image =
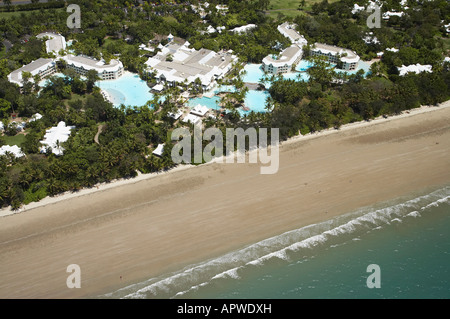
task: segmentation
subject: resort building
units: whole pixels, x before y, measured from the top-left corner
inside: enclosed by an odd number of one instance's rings
[[[56,73],[56,64],[53,59],[48,59],[40,58],[12,72],[8,76],[8,80],[12,83],[18,84],[21,88],[23,85],[23,72],[31,73],[33,77],[37,75],[42,79],[55,73]],[[34,78],[30,78],[29,81],[34,82]]]
[[[187,114],[182,120],[182,122],[186,123],[190,123],[196,125],[202,124],[201,123],[202,119],[201,117],[191,113]]]
[[[182,44],[171,42],[165,46],[161,47],[161,51],[147,60],[148,72],[154,74],[159,84],[167,83],[172,86],[179,84],[187,84],[196,83],[202,86],[203,90],[207,90],[212,88],[218,79],[222,78],[232,67],[232,64],[238,59],[229,51],[222,51],[218,53],[210,50],[204,49],[197,50],[189,48],[189,41]]]
[[[339,68],[349,71],[355,70],[357,69],[360,58],[355,52],[350,50],[330,45],[318,43],[315,43],[311,49],[310,54],[314,56],[325,56],[330,63],[337,64]],[[294,44],[301,48],[308,44],[307,40],[301,35],[296,31],[296,24],[291,24],[286,22],[278,26],[278,31],[290,40],[292,44]],[[265,63],[270,61],[268,59],[266,56],[267,61],[262,63],[266,65],[268,70],[270,63]],[[270,72],[275,74],[278,72]]]
[[[409,73],[414,73],[418,74],[422,72],[425,72],[432,73],[432,65],[422,65],[418,63],[414,65],[407,65],[409,66],[401,65],[403,66],[397,68],[400,76],[404,76]]]
[[[166,144],[162,143],[164,144],[158,144],[157,148],[151,153],[155,155],[159,157],[161,157],[163,155],[164,149],[164,145]]]
[[[292,42],[290,43],[297,44],[301,49],[303,45],[307,45],[307,40],[295,30],[296,26],[296,24],[291,24],[287,22],[285,22],[277,27],[278,31],[287,38]]]
[[[270,55],[265,57],[262,62],[262,66],[264,71],[271,74],[279,74],[286,73],[290,72],[297,63],[301,60],[303,52],[301,48],[297,45],[293,45],[282,51],[280,55]]]
[[[48,53],[52,53],[59,56],[59,52],[66,49],[66,42],[65,37],[59,34],[46,32],[47,33],[42,33],[36,36],[40,39],[48,38],[49,39],[45,42],[46,46],[46,52]]]
[[[248,24],[243,26],[237,27],[231,30],[230,31],[234,33],[243,34],[248,32],[256,28],[258,26],[254,24]]]
[[[112,59],[108,65],[102,59],[101,61],[85,56],[75,56],[70,54],[61,58],[67,63],[67,67],[73,69],[76,73],[81,75],[86,76],[89,70],[96,70],[101,80],[111,80],[120,78],[123,74],[124,70],[123,64],[118,60]]]
[[[191,109],[190,113],[195,115],[197,116],[201,116],[202,117],[206,115],[206,114],[209,110],[209,108],[203,105],[198,104],[198,105]]]
[[[0,148],[0,156],[4,156],[8,154],[10,154],[14,155],[15,158],[20,158],[24,156],[26,156],[25,155],[19,147],[15,145],[11,146],[9,145],[5,145],[1,147]]]
[[[40,143],[44,145],[40,149],[41,153],[45,153],[48,147],[51,149],[52,153],[58,156],[63,155],[65,149],[61,145],[61,143],[66,142],[69,138],[71,134],[71,130],[75,128],[74,126],[66,126],[66,122],[60,121],[58,125],[47,130],[43,141]]]
[[[311,49],[310,54],[314,56],[321,56],[326,57],[329,62],[337,65],[341,69],[349,71],[357,69],[360,58],[357,54],[353,51],[335,46],[319,43],[315,43]]]

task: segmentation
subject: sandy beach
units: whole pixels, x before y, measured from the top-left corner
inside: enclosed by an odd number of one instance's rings
[[[331,130],[291,139],[280,146],[280,168],[274,175],[260,175],[260,164],[209,164],[196,167],[182,167],[166,173],[140,176],[132,180],[124,180],[71,194],[66,194],[28,205],[18,213],[13,214],[7,208],[0,212],[0,298],[78,298],[93,297],[145,279],[181,269],[185,266],[215,257],[287,231],[335,217],[359,208],[450,183],[450,101],[438,107],[422,107],[400,116],[349,125],[339,130]],[[70,289],[66,287],[67,267],[70,263],[81,266],[81,289]]]

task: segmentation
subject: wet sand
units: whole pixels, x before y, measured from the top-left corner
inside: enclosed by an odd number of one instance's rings
[[[124,181],[94,189],[47,199],[27,207],[22,212],[0,218],[0,298],[76,298],[93,297],[142,280],[180,269],[191,264],[212,258],[284,232],[322,221],[358,208],[450,183],[450,104],[445,102],[445,107],[429,108],[403,116],[349,126],[338,131],[332,130],[311,136],[293,139],[280,145],[280,167],[275,175],[260,175],[260,164],[211,164],[177,170],[154,177],[141,176],[134,181]],[[70,263],[81,266],[81,289],[70,289],[66,287],[67,267]]]

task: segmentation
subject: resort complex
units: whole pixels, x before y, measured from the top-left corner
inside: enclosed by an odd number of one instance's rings
[[[314,298],[449,299],[450,159],[450,7],[449,0],[356,0],[212,0],[126,0],[122,1],[0,0],[0,275],[0,298],[14,299],[131,299],[172,300],[164,316],[219,317],[247,317],[258,313],[284,319],[299,311],[299,300]],[[292,300],[292,309],[276,303],[283,298]],[[369,23],[374,15],[380,26]],[[160,313],[152,308],[147,314]]]
[[[205,90],[211,89],[218,79],[222,78],[227,72],[231,70],[233,63],[237,61],[237,57],[233,55],[231,51],[222,51],[217,53],[211,50],[204,49],[196,50],[189,47],[189,42],[185,41],[182,45],[172,41],[165,46],[160,46],[160,51],[154,56],[149,58],[146,63],[149,73],[154,73],[158,83],[162,85],[166,83],[171,86],[175,86],[178,83],[190,84],[194,83],[200,85]]]
[[[326,44],[318,43],[314,43],[310,49],[310,54],[313,56],[319,56],[326,57],[329,62],[337,65],[341,69],[348,71],[356,70],[357,69],[360,58],[354,51]],[[296,31],[296,25],[285,22],[277,27],[278,31],[290,40],[293,45],[297,45],[301,48],[309,43],[306,39]],[[264,66],[265,71],[270,71],[270,61],[267,57],[268,60],[264,61],[265,67]],[[298,63],[297,59],[293,62],[291,58],[291,63]],[[279,72],[270,72],[276,74]],[[301,60],[301,53],[299,58]],[[292,48],[290,52],[293,52]],[[279,62],[277,65],[281,65]],[[273,66],[272,69],[276,69]]]
[[[111,80],[120,78],[123,75],[124,69],[123,63],[118,60],[114,59],[107,63],[102,60],[100,61],[90,57],[84,56],[77,56],[70,54],[60,56],[59,54],[66,50],[66,41],[64,36],[53,33],[41,33],[36,37],[42,39],[47,39],[45,43],[47,53],[51,53],[60,58],[40,58],[12,72],[8,76],[8,80],[22,87],[24,81],[23,76],[23,72],[29,72],[32,77],[28,80],[34,82],[33,77],[38,76],[40,80],[57,73],[57,64],[61,58],[65,62],[67,67],[74,70],[79,75],[85,76],[89,70],[95,70],[100,78],[103,80]]]

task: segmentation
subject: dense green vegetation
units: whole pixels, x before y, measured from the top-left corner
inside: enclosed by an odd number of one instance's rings
[[[277,24],[290,19],[298,25],[298,29],[310,42],[323,42],[353,49],[366,60],[376,57],[376,53],[392,47],[399,48],[399,52],[385,52],[382,59],[372,65],[370,77],[365,78],[360,74],[345,77],[319,59],[308,71],[311,80],[307,82],[271,78],[270,97],[267,102],[268,113],[252,113],[246,118],[241,118],[235,107],[242,105],[246,90],[237,70],[224,80],[239,89],[223,99],[224,106],[233,112],[216,120],[208,119],[205,127],[269,127],[280,128],[280,139],[333,127],[360,120],[368,120],[381,115],[387,116],[425,104],[435,104],[447,100],[450,95],[449,63],[443,63],[444,56],[448,55],[448,39],[443,25],[449,22],[450,8],[446,0],[424,1],[421,5],[411,0],[405,17],[383,20],[381,28],[369,30],[366,24],[367,13],[352,14],[353,0],[307,2],[304,8],[297,8],[303,13],[291,17],[269,14],[271,2],[264,0],[243,1],[235,0],[211,1],[211,12],[205,18],[213,27],[224,26],[228,29],[251,23],[257,24],[257,28],[246,34],[239,35],[226,32],[209,34],[203,32],[207,27],[189,5],[181,1],[147,3],[140,5],[135,1],[80,0],[68,2],[80,4],[82,11],[82,32],[68,29],[66,25],[67,13],[57,6],[22,12],[7,18],[0,16],[0,76],[0,120],[7,124],[11,112],[17,112],[23,120],[38,112],[44,117],[28,125],[24,133],[17,135],[17,131],[9,128],[0,139],[0,144],[20,145],[26,156],[18,159],[0,155],[0,206],[11,205],[16,209],[23,204],[66,191],[74,191],[119,178],[134,177],[138,171],[145,173],[172,168],[170,132],[179,125],[167,114],[177,109],[177,88],[165,91],[165,103],[158,103],[158,96],[146,105],[119,109],[106,102],[94,85],[96,74],[91,74],[85,80],[65,69],[66,78],[55,77],[49,78],[49,85],[40,92],[31,82],[25,84],[22,92],[7,80],[7,75],[12,71],[40,57],[47,57],[44,43],[34,37],[42,31],[55,31],[74,41],[73,48],[77,52],[108,60],[117,55],[128,70],[144,75],[145,52],[139,50],[139,44],[166,36],[171,33],[190,42],[194,48],[204,47],[214,50],[233,50],[243,62],[260,63],[263,57],[289,45],[289,41],[276,31]],[[39,143],[48,128],[56,125],[60,120],[77,127],[64,145],[64,156],[39,153]],[[433,65],[433,73],[398,75],[397,67],[417,63]],[[165,152],[161,159],[150,153],[160,143],[166,143]],[[384,1],[385,10],[399,10],[398,1]],[[225,16],[214,9],[217,3],[228,4],[229,10]],[[380,42],[367,44],[362,39],[370,31]],[[93,139],[98,133],[98,143]]]

